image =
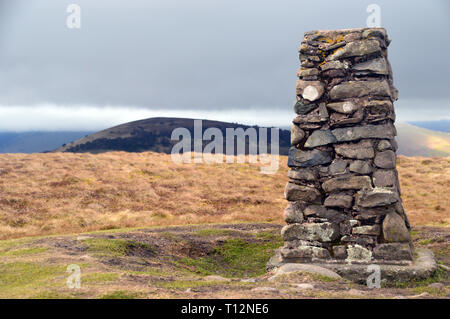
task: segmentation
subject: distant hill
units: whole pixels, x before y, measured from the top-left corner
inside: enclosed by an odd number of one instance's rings
[[[411,156],[438,157],[450,156],[450,133],[440,132],[418,127],[407,123],[400,122],[396,124],[398,134],[397,139],[399,147],[398,153],[402,155]]]
[[[179,142],[171,140],[172,131],[177,128],[186,128],[191,132],[192,142],[191,147],[193,151],[194,125],[194,119],[180,118],[151,118],[127,123],[110,128],[82,138],[74,142],[66,144],[54,151],[60,152],[72,152],[79,153],[83,152],[98,153],[109,151],[118,151],[137,152],[150,151],[166,153],[170,153],[174,144]],[[245,130],[251,127],[258,129],[260,127],[218,121],[202,120],[202,134],[207,129],[211,127],[217,128],[222,132],[224,139],[224,151],[225,145],[226,128],[241,128]],[[290,146],[290,131],[286,130],[280,129],[280,154],[286,155]],[[268,131],[267,139],[270,144],[270,132]],[[203,146],[211,142],[209,141],[204,141]],[[246,153],[248,153],[248,140],[246,146]]]
[[[450,133],[450,120],[441,120],[437,121],[425,121],[407,122],[415,126],[428,129],[431,130],[445,132]]]
[[[91,134],[93,132],[79,131],[73,131],[63,132],[58,132],[0,132],[0,153],[39,153],[53,150],[58,147],[59,147],[64,143],[77,140],[84,136]]]

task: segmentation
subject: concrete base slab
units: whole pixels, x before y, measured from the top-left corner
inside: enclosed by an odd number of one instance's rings
[[[435,258],[433,254],[429,249],[419,248],[416,251],[416,257],[412,263],[406,265],[390,264],[387,263],[379,264],[375,261],[366,264],[344,263],[327,263],[323,262],[301,263],[295,263],[307,267],[316,266],[328,269],[336,273],[345,278],[355,282],[365,284],[368,276],[374,273],[373,268],[369,268],[369,265],[378,265],[380,268],[382,281],[393,282],[406,282],[412,280],[419,280],[429,278],[437,270],[437,266]],[[278,251],[271,259],[267,265],[268,270],[278,269],[284,265],[292,265],[292,263],[284,263],[281,256]],[[300,267],[284,266],[284,268],[293,270]]]

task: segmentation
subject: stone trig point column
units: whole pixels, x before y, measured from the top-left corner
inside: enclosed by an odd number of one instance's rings
[[[284,214],[287,225],[281,230],[285,244],[268,263],[268,269],[287,263],[317,263],[330,266],[338,272],[345,268],[341,265],[366,265],[370,264],[389,265],[413,265],[414,253],[409,231],[410,226],[402,205],[400,189],[396,167],[395,116],[393,103],[397,98],[397,91],[393,84],[392,70],[387,57],[387,48],[390,41],[384,28],[366,28],[326,31],[313,31],[305,33],[299,52],[301,67],[297,70],[296,99],[294,110],[297,115],[293,121],[291,141],[288,164],[290,168],[284,196],[289,202]]]

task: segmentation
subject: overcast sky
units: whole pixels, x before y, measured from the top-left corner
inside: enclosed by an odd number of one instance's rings
[[[265,125],[288,125],[293,115],[292,106],[295,96],[295,75],[299,64],[297,51],[304,33],[308,30],[365,27],[368,14],[365,10],[370,3],[377,3],[381,8],[381,23],[387,30],[392,42],[389,48],[389,57],[393,67],[395,84],[400,93],[396,108],[399,121],[450,119],[450,38],[450,1],[442,0],[412,1],[375,1],[225,0],[10,0],[0,0],[0,130],[94,130],[129,121],[154,116],[195,117]],[[67,7],[71,2],[81,6],[81,29],[70,29],[66,27]]]

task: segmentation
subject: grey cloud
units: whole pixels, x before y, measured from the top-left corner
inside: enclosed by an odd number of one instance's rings
[[[141,1],[81,0],[62,1],[50,0],[2,0],[8,3],[1,8],[0,18],[7,17],[1,24],[0,39],[0,105],[35,105],[41,103],[51,103],[59,105],[125,105],[150,108],[185,109],[213,109],[258,107],[268,109],[290,108],[294,99],[295,72],[299,65],[297,51],[304,32],[309,30],[360,27],[365,25],[367,5],[375,1],[312,1],[282,0],[278,1],[242,0],[213,1],[199,0],[184,1],[164,0]],[[382,7],[382,23],[393,40],[389,53],[400,98],[408,99],[450,99],[448,76],[450,72],[448,31],[450,26],[448,1],[437,1],[376,1]],[[82,30],[70,30],[65,27],[66,5],[74,2],[80,4],[82,11]]]

